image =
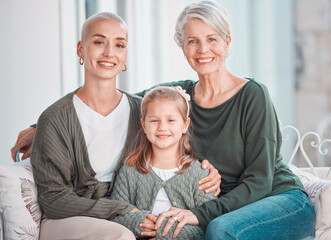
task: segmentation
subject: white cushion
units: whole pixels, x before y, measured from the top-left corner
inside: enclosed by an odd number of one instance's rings
[[[0,207],[2,214],[3,227],[4,239],[39,239],[39,234],[41,215],[41,211],[37,199],[37,190],[33,178],[32,167],[29,160],[24,160],[24,161],[7,166],[0,165]]]
[[[308,194],[308,196],[314,208],[316,221],[315,224],[315,239],[331,239],[331,181],[322,179],[313,175],[306,171],[296,167],[293,165],[289,165],[289,166],[293,173],[297,175],[300,179],[304,187]]]

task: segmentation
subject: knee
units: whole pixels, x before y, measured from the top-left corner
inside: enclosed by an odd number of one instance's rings
[[[136,238],[132,232],[127,228],[121,225],[117,225],[116,228],[115,232],[116,238],[114,238],[114,230],[110,231],[112,233],[109,235],[109,233],[103,236],[111,236],[111,240],[115,239],[122,240],[136,240]],[[109,231],[109,229],[106,230]]]
[[[228,223],[230,222],[225,221],[220,217],[213,220],[208,224],[206,232],[206,236],[205,239],[208,240],[232,240],[237,239],[236,234],[234,231],[235,229]]]

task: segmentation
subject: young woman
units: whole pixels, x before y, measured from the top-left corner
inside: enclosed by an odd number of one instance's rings
[[[188,129],[190,124],[189,111],[189,95],[185,93],[181,87],[160,87],[149,91],[142,101],[141,108],[142,115],[141,122],[143,129],[140,133],[139,138],[139,144],[128,157],[125,164],[120,170],[115,180],[114,189],[110,199],[128,202],[142,211],[131,212],[123,216],[111,220],[122,224],[135,233],[136,237],[140,237],[143,229],[139,226],[150,212],[154,215],[158,215],[174,206],[179,208],[190,209],[199,206],[204,202],[216,198],[211,194],[206,194],[202,191],[198,191],[198,181],[202,178],[208,175],[208,170],[201,170],[201,163],[197,160],[189,143]],[[185,240],[192,239],[204,239],[203,229],[198,226],[192,226],[188,225],[181,230],[177,238]],[[166,236],[162,236],[163,228],[160,228],[156,233],[156,239],[172,239],[174,228]],[[176,222],[176,217],[170,220]]]

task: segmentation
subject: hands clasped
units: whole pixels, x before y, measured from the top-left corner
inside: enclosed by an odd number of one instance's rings
[[[183,227],[187,224],[197,226],[199,225],[199,222],[197,218],[193,213],[192,211],[173,207],[166,212],[161,213],[159,216],[153,215],[151,214],[147,215],[147,216],[144,222],[140,224],[140,228],[141,227],[145,228],[145,232],[140,233],[143,236],[149,236],[154,237],[151,239],[156,239],[156,230],[159,229],[163,221],[167,218],[168,218],[168,220],[166,224],[162,233],[162,236],[166,236],[173,225],[178,222],[178,223],[172,237],[176,238]]]

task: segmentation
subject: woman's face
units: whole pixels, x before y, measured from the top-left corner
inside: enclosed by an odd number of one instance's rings
[[[187,59],[192,68],[200,75],[206,75],[211,74],[219,70],[224,63],[225,56],[230,40],[225,42],[218,33],[204,22],[202,20],[194,18],[189,20],[186,24],[184,29],[186,38],[183,47],[183,51]]]
[[[85,71],[85,75],[87,78],[102,79],[116,79],[116,77],[122,70],[127,58],[127,30],[122,24],[114,20],[101,20],[92,23],[86,36],[86,38],[79,42],[77,46],[77,52],[78,56],[84,59]]]

